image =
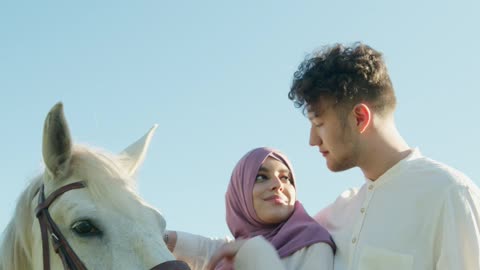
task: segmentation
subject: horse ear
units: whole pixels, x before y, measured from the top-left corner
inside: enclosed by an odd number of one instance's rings
[[[145,135],[129,146],[119,154],[123,157],[124,164],[127,170],[130,175],[134,175],[139,167],[143,162],[145,158],[148,148],[154,133],[158,126],[156,123]]]
[[[68,173],[68,167],[71,159],[72,145],[71,138],[68,126],[63,111],[63,105],[60,101],[51,109],[46,118],[44,124],[42,149],[43,159],[47,168],[52,174],[54,178],[62,177]]]

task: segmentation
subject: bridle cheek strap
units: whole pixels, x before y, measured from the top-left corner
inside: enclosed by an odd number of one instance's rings
[[[43,262],[44,270],[50,270],[49,242],[48,233],[50,233],[54,250],[59,255],[66,270],[87,270],[85,266],[72,249],[54,222],[49,213],[48,209],[52,202],[65,192],[70,190],[82,188],[86,186],[84,182],[80,181],[62,187],[52,193],[45,200],[44,189],[44,184],[40,188],[38,198],[38,205],[35,210],[36,216],[38,219],[40,226],[42,240]]]
[[[50,233],[52,240],[52,244],[55,252],[60,256],[64,269],[69,270],[88,270],[83,263],[70,246],[49,214],[48,209],[52,202],[67,191],[86,187],[85,182],[80,181],[62,187],[52,193],[45,200],[44,189],[44,184],[40,188],[38,198],[38,205],[35,210],[40,226],[42,240],[43,262],[44,270],[50,270],[50,263],[49,244],[48,233]],[[190,270],[189,266],[183,261],[174,260],[165,262],[154,267],[150,270]]]

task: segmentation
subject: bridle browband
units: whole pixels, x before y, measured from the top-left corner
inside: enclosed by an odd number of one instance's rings
[[[65,270],[88,270],[83,263],[73,250],[49,214],[48,209],[54,200],[67,191],[86,187],[85,181],[79,181],[64,186],[56,190],[46,198],[44,192],[44,185],[41,186],[38,193],[38,204],[35,210],[35,214],[38,219],[40,226],[42,240],[43,262],[43,266],[44,270],[50,270],[50,263],[49,244],[48,233],[50,233],[54,250],[60,257]],[[190,270],[189,266],[183,261],[174,260],[172,261],[167,261],[156,266],[149,270]]]

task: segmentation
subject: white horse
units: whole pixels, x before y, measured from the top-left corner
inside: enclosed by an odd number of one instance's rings
[[[43,158],[46,168],[44,173],[34,179],[20,197],[13,218],[5,230],[0,248],[0,270],[73,269],[136,269],[140,270],[161,269],[160,264],[174,260],[173,256],[168,250],[163,240],[166,223],[161,214],[140,198],[136,192],[134,174],[142,162],[156,126],[151,129],[146,135],[130,146],[119,155],[115,155],[83,146],[72,144],[67,123],[64,116],[62,103],[58,103],[51,109],[45,121],[43,137]],[[58,197],[52,199],[51,204],[43,203],[43,209],[36,210],[42,190],[47,201],[52,193],[68,185],[80,181],[81,185],[64,190]],[[61,260],[61,251],[57,257],[52,242],[67,243],[68,247],[59,247],[71,251],[77,258],[65,258],[66,262]],[[36,217],[36,213],[47,221],[49,215],[54,225],[45,224],[46,228],[57,225],[59,232],[48,230],[48,236],[43,239],[39,221]],[[43,242],[47,243],[47,251],[43,250]],[[49,267],[44,266],[45,260],[49,261]],[[62,235],[65,239],[57,241]],[[48,253],[45,259],[43,253]]]

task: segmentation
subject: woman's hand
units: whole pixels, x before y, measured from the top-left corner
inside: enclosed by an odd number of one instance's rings
[[[236,240],[225,244],[218,249],[211,257],[207,267],[208,270],[214,270],[216,266],[222,259],[233,260],[236,255],[240,249],[247,240]]]
[[[164,241],[167,247],[170,251],[172,253],[175,248],[177,240],[177,235],[176,231],[165,231],[164,236]]]

